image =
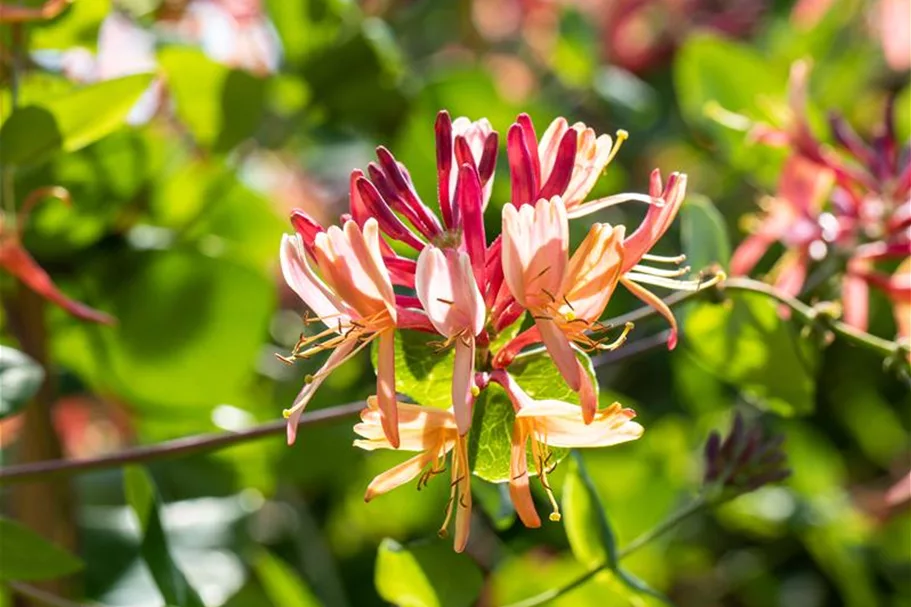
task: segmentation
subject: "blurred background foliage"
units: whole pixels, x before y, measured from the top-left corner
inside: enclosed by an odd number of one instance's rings
[[[902,142],[909,136],[908,70],[888,41],[887,1],[525,0],[439,2],[428,0],[76,0],[53,19],[3,27],[0,149],[6,214],[38,187],[57,184],[70,192],[72,206],[51,198],[34,207],[21,240],[66,294],[118,318],[114,326],[84,323],[49,305],[38,325],[46,334],[43,365],[55,389],[47,402],[64,457],[90,457],[196,433],[242,429],[280,417],[309,368],[284,366],[272,356],[293,346],[301,329],[299,304],[277,274],[277,243],[295,206],[330,224],[345,210],[349,171],[370,162],[375,145],[387,145],[407,167],[424,200],[436,198],[433,122],[437,110],[489,120],[502,135],[519,112],[528,112],[541,130],[555,115],[584,121],[599,132],[630,131],[631,137],[592,195],[645,190],[652,167],[689,173],[690,200],[661,249],[688,252],[695,267],[722,262],[743,235],[740,218],[775,188],[784,152],[756,145],[712,117],[713,104],[758,120],[775,120],[785,112],[787,75],[794,59],[813,59],[810,117],[821,127],[826,109],[839,110],[863,134],[876,128],[888,95],[898,93],[897,120]],[[682,347],[597,368],[603,391],[638,412],[647,433],[634,443],[581,456],[621,546],[659,522],[697,491],[702,475],[701,448],[710,430],[727,427],[735,410],[785,435],[792,478],[697,515],[624,561],[627,570],[680,605],[895,606],[911,604],[911,515],[884,506],[884,492],[908,469],[911,401],[907,384],[884,371],[880,358],[837,341],[824,349],[801,336],[768,299],[738,295],[725,307],[707,301],[684,308]],[[352,449],[351,419],[306,429],[293,449],[278,437],[135,469],[99,471],[72,478],[68,499],[75,538],[66,546],[86,564],[70,592],[105,605],[309,606],[506,604],[568,582],[589,566],[558,523],[526,531],[510,511],[500,486],[473,482],[480,507],[466,556],[435,536],[448,491],[442,481],[417,494],[406,487],[365,505],[362,494],[370,479],[402,456]],[[332,375],[309,407],[314,409],[363,399],[372,389],[366,355]],[[660,604],[603,573],[552,605]],[[24,458],[34,437],[19,405],[3,403],[0,439],[4,466]],[[502,157],[487,222],[490,234],[510,193]],[[895,335],[885,297],[872,303],[871,333]],[[6,307],[1,343],[24,350],[22,327]],[[627,205],[594,218],[636,225],[642,210]],[[5,511],[15,512],[20,485],[0,488]],[[609,311],[617,316],[635,307],[632,298],[618,293]],[[3,274],[3,301],[19,298],[15,282]],[[551,478],[559,497],[569,465],[561,464]],[[632,340],[661,329],[650,321],[637,326]],[[51,574],[73,571],[64,554]],[[9,543],[0,561],[22,546]],[[14,600],[2,589],[0,605]]]

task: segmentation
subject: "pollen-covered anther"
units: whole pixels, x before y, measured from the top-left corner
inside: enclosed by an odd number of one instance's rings
[[[628,131],[619,128],[616,132],[616,137],[608,158],[605,168],[611,163],[616,156],[624,142],[630,137]]]

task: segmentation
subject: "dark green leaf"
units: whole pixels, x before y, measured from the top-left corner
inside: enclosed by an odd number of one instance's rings
[[[810,341],[800,337],[796,326],[781,317],[778,304],[770,298],[756,294],[731,293],[727,301],[721,304],[702,302],[695,304],[687,317],[684,335],[686,344],[701,365],[720,378],[735,385],[745,396],[765,407],[783,415],[805,414],[813,410],[815,402],[815,380],[817,364],[817,354]]]
[[[466,555],[453,552],[448,543],[437,541],[405,546],[387,537],[381,544],[378,550],[375,579],[377,591],[383,599],[400,607],[468,607],[477,601],[483,584],[482,574],[473,561]]]
[[[690,195],[680,210],[681,238],[688,264],[696,271],[702,271],[715,263],[727,268],[730,259],[731,249],[723,216],[708,198],[696,195]]]
[[[30,357],[19,351],[7,346],[0,345],[0,419],[16,413],[22,409],[40,387],[45,376],[44,371],[40,365]]]
[[[494,527],[500,531],[508,529],[515,522],[516,513],[506,485],[502,483],[496,484],[473,478],[471,486],[473,496],[479,506],[489,518]]]
[[[149,74],[140,74],[107,81],[81,88],[67,94],[55,97],[39,105],[26,106],[15,110],[0,128],[0,162],[18,165],[39,163],[59,151],[72,152],[82,148],[106,136],[121,126],[133,106],[149,85],[153,76]]]
[[[591,479],[588,475],[581,457],[574,452],[563,486],[563,520],[569,542],[575,557],[590,570],[602,568],[613,572],[621,582],[633,590],[647,594],[667,602],[664,596],[622,569],[619,564],[615,535]]]
[[[126,499],[139,520],[142,532],[142,539],[140,553],[167,605],[178,607],[204,607],[204,603],[187,581],[183,574],[173,561],[166,535],[159,516],[159,500],[156,489],[152,480],[143,468],[136,466],[129,466],[124,469],[124,487]]]
[[[84,565],[81,560],[48,541],[30,529],[18,523],[4,518],[0,518],[0,580],[41,580],[61,577],[82,569]]]
[[[314,94],[314,100],[333,122],[390,134],[404,117],[408,100],[402,89],[405,67],[401,51],[386,24],[379,19],[367,18],[352,34],[341,37],[332,44],[310,54],[302,67],[302,73]],[[346,66],[345,70],[339,71],[338,65]],[[364,98],[371,101],[367,104],[363,103]]]

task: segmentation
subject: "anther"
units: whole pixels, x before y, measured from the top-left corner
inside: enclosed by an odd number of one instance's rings
[[[289,409],[283,409],[282,414],[283,418],[288,419],[291,417],[292,413],[293,412]]]

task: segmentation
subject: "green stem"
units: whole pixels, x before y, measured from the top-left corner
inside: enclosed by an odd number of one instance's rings
[[[796,298],[783,293],[772,286],[759,281],[747,278],[729,278],[718,287],[723,291],[738,291],[758,293],[772,298],[787,306],[798,317],[807,324],[814,324],[823,321],[825,328],[844,340],[872,351],[885,358],[892,358],[901,352],[902,346],[893,341],[887,340],[867,333],[830,317],[821,317],[818,310],[802,302]]]
[[[625,547],[617,552],[618,561],[635,552],[675,527],[684,520],[699,511],[707,504],[703,495],[699,495],[686,505],[665,519],[653,528],[634,539]],[[534,607],[545,604],[562,596],[583,585],[602,571],[610,569],[609,563],[605,562],[590,570],[568,583],[558,588],[548,590],[539,594],[505,606],[506,607]]]

